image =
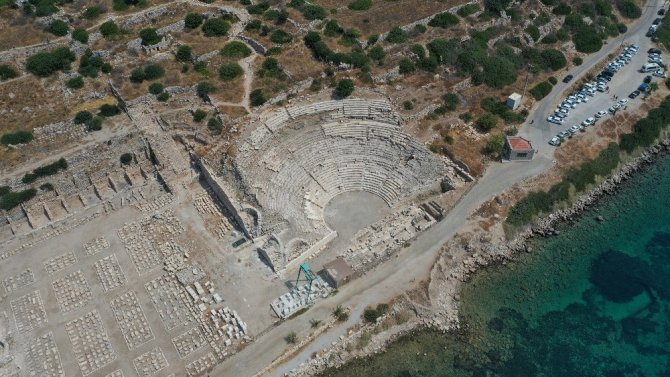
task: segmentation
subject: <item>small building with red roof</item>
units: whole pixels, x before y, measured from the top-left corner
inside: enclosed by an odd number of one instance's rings
[[[528,161],[532,160],[535,151],[532,146],[530,141],[524,138],[516,136],[506,136],[503,154],[503,160],[514,161]]]

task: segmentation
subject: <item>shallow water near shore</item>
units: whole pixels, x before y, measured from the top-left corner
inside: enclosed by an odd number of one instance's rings
[[[427,330],[417,331],[398,340],[383,354],[353,362],[342,368],[325,372],[324,376],[588,376],[670,376],[670,156],[659,159],[642,174],[625,183],[619,193],[605,199],[573,225],[564,227],[560,236],[538,241],[533,245],[534,253],[520,256],[515,262],[482,270],[465,284],[461,293],[463,326],[461,330],[445,335]],[[606,220],[601,223],[595,219],[600,215]]]

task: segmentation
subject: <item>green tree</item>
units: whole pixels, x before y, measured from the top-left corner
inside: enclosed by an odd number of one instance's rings
[[[234,58],[244,58],[249,56],[252,54],[252,50],[244,43],[239,41],[231,41],[226,44],[221,50],[221,55],[225,57]]]
[[[532,88],[530,90],[531,95],[537,100],[539,101],[550,93],[552,89],[552,85],[548,82],[544,81],[537,84]]]
[[[200,109],[198,109],[194,111],[193,116],[193,120],[196,122],[201,122],[206,117],[208,113],[204,110]]]
[[[198,13],[188,13],[185,17],[184,21],[185,23],[185,27],[189,29],[194,29],[200,26],[202,23],[204,19],[203,15]]]
[[[354,84],[352,80],[350,79],[343,79],[338,82],[334,92],[337,97],[341,98],[345,98],[349,96],[353,93],[354,89]]]
[[[196,91],[197,95],[203,99],[206,100],[209,98],[208,95],[214,92],[217,89],[210,82],[206,81],[203,81],[197,84]]]
[[[380,315],[379,314],[374,308],[365,308],[363,316],[366,322],[371,323],[375,323],[377,319],[378,319]]]
[[[105,22],[101,24],[99,30],[103,37],[107,39],[112,39],[116,37],[120,34],[120,30],[118,26],[115,22],[110,20]]]
[[[145,28],[140,31],[139,35],[142,41],[143,46],[144,45],[154,45],[158,43],[164,38],[157,33],[156,29],[152,28]]]
[[[77,124],[83,124],[92,119],[93,119],[93,115],[91,112],[87,111],[83,110],[85,111],[80,111],[75,115],[74,119],[74,123]]]
[[[485,147],[484,152],[491,157],[497,159],[501,158],[502,156],[504,145],[504,138],[502,134],[494,134],[488,139]]]
[[[532,24],[530,24],[525,30],[531,37],[533,40],[533,41],[537,42],[541,36],[540,31],[538,27]]]
[[[399,65],[399,73],[402,74],[406,74],[414,72],[416,68],[414,64],[410,59],[404,58],[400,60]]]
[[[263,105],[267,100],[262,90],[263,89],[254,89],[250,94],[250,101],[251,105],[255,107]]]
[[[83,44],[87,44],[88,43],[89,35],[86,29],[80,28],[76,28],[72,33],[72,38],[77,41]]]
[[[192,55],[192,49],[190,46],[186,45],[182,45],[177,48],[176,55],[177,62],[178,61],[183,62],[187,62],[191,61]]]
[[[381,46],[373,46],[368,52],[368,57],[379,62],[383,61],[386,55],[385,51],[384,50]]]
[[[165,71],[163,67],[161,65],[157,64],[149,64],[151,65],[147,65],[144,69],[144,79],[150,81],[150,80],[154,80],[164,76]]]
[[[478,119],[475,123],[476,126],[481,130],[485,132],[488,132],[495,127],[498,121],[498,117],[494,114],[488,113]]]
[[[392,28],[389,32],[386,39],[389,43],[395,43],[397,44],[405,42],[407,38],[407,35],[405,31],[400,28],[401,27],[395,26],[397,27]]]
[[[133,155],[130,153],[125,153],[120,156],[120,160],[121,164],[125,165],[129,165],[132,161],[133,159]]]
[[[209,119],[207,126],[211,131],[215,133],[219,133],[222,131],[223,127],[220,121],[214,117],[213,117]]]
[[[540,55],[544,62],[544,65],[554,71],[556,71],[566,67],[567,65],[567,60],[562,52],[554,49],[548,49],[541,52]]]
[[[322,7],[317,5],[311,4],[305,4],[300,8],[304,18],[311,21],[314,20],[320,20],[325,19],[326,15],[326,10]]]
[[[93,6],[85,9],[81,16],[84,18],[90,20],[98,18],[102,13],[102,8],[99,6]]]
[[[287,343],[292,344],[296,343],[298,338],[297,339],[297,334],[294,332],[289,332],[284,338]]]
[[[145,78],[144,69],[140,68],[136,68],[131,71],[130,76],[130,81],[136,83],[140,83],[145,80]]]
[[[34,137],[31,131],[18,131],[17,132],[5,134],[0,137],[0,143],[4,145],[14,145],[27,143],[33,140]]]
[[[273,43],[281,44],[285,44],[290,43],[293,39],[292,35],[280,29],[277,29],[271,34],[270,39]]]
[[[161,102],[165,102],[170,98],[170,94],[168,92],[164,91],[162,92],[156,96],[156,99]]]
[[[348,4],[348,8],[351,10],[358,11],[364,11],[369,9],[372,5],[372,0],[354,0]]]
[[[584,53],[591,53],[599,51],[602,47],[602,40],[597,31],[593,28],[587,27],[574,34],[572,38],[575,45],[576,51]]]
[[[86,127],[89,132],[98,131],[102,129],[102,125],[104,121],[104,119],[103,118],[99,116],[95,116],[90,120],[86,122]]]
[[[205,21],[202,27],[202,30],[205,36],[209,37],[218,36],[225,36],[230,28],[230,24],[222,18],[213,18]]]
[[[631,19],[639,18],[642,14],[640,7],[632,0],[617,0],[616,3],[617,8],[623,17]]]
[[[444,12],[436,15],[429,21],[428,25],[432,27],[448,28],[448,27],[456,25],[460,22],[459,18],[455,15],[449,12]]]
[[[48,29],[49,32],[57,36],[64,36],[68,34],[69,28],[67,23],[61,20],[54,20],[49,24]]]
[[[34,75],[42,77],[48,77],[56,71],[59,70],[66,70],[70,68],[70,63],[74,61],[76,57],[70,49],[66,47],[61,47],[49,52],[41,52],[27,58],[26,63],[26,69]]]
[[[459,96],[455,93],[449,93],[443,96],[443,100],[445,104],[445,106],[448,111],[455,111],[460,103],[460,99]]]
[[[98,114],[99,116],[108,117],[114,116],[119,114],[120,112],[118,105],[114,104],[104,104],[99,108],[99,112]]]
[[[244,74],[244,70],[239,64],[235,63],[228,63],[223,65],[219,69],[219,76],[222,80],[227,81],[231,81],[243,75]]]
[[[492,56],[485,60],[483,64],[483,72],[482,79],[483,83],[492,88],[497,89],[501,89],[505,86],[513,83],[516,81],[517,73],[516,69],[513,63],[506,59],[494,56]]]

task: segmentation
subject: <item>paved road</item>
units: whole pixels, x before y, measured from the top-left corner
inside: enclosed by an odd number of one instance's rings
[[[611,96],[616,95],[620,98],[626,98],[642,81],[644,75],[638,72],[639,68],[647,62],[647,51],[653,44],[645,34],[652,22],[657,17],[656,12],[661,8],[664,2],[657,0],[649,0],[639,21],[631,25],[627,32],[609,41],[600,51],[585,58],[583,64],[573,69],[568,73],[574,76],[573,80],[567,84],[559,81],[550,94],[541,101],[536,107],[531,118],[532,124],[521,130],[520,135],[530,140],[540,154],[548,157],[553,155],[554,147],[548,145],[548,141],[561,131],[566,130],[575,124],[580,124],[583,120],[601,110],[607,110],[613,102]],[[590,101],[585,104],[581,104],[571,111],[564,124],[558,126],[546,121],[547,116],[552,113],[568,93],[564,93],[568,88],[585,76],[594,65],[603,60],[611,53],[623,44],[634,44],[640,47],[637,53],[629,63],[617,73],[609,84],[610,88],[609,94],[599,92],[593,97],[589,97]],[[641,101],[639,96],[638,99],[630,101],[629,106],[633,106]],[[564,77],[558,77],[560,81]]]
[[[467,224],[467,217],[485,201],[501,193],[516,183],[544,172],[552,166],[554,148],[545,143],[558,131],[550,127],[544,119],[562,97],[562,92],[568,85],[561,83],[536,109],[533,116],[534,126],[523,129],[521,134],[531,139],[539,152],[531,163],[494,164],[442,221],[420,235],[410,246],[399,251],[397,256],[340,289],[337,295],[318,302],[306,313],[295,319],[283,322],[233,357],[218,365],[211,374],[219,376],[252,376],[281,354],[286,347],[283,337],[292,330],[304,336],[309,328],[309,320],[313,318],[323,319],[329,316],[332,308],[340,304],[352,307],[356,314],[368,303],[383,302],[402,293],[420,279],[428,275],[442,245],[455,235],[457,231]],[[658,5],[646,8],[640,21],[633,25],[626,36],[615,38],[599,52],[585,59],[584,63],[572,72],[576,81],[587,72],[592,65],[604,58],[626,38],[641,46],[639,55],[646,55],[642,45],[645,32],[661,5],[658,1]],[[278,369],[273,375],[279,376],[301,363],[307,361],[318,347],[308,347],[284,367]],[[344,332],[342,327],[333,330],[315,344],[326,346]]]

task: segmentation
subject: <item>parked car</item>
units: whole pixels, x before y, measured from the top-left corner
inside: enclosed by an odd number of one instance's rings
[[[566,131],[561,131],[557,136],[562,139],[564,139],[570,136],[570,133]]]
[[[662,19],[660,18],[656,18],[653,22],[652,24],[655,25],[657,25],[661,23]]]
[[[594,117],[598,118],[605,117],[603,116],[607,115],[607,112],[606,111],[600,111],[594,115],[596,116]]]
[[[569,110],[561,107],[559,107],[556,111],[556,113],[561,113],[567,115],[569,115]]]
[[[667,78],[667,74],[662,70],[657,70],[651,75],[662,78]]]
[[[566,76],[565,77],[563,80],[564,83],[568,83],[572,80],[574,76],[570,74]]]
[[[608,111],[613,114],[618,110],[613,106],[609,108]]]
[[[584,124],[588,126],[593,125],[595,122],[595,118],[593,117],[588,117],[587,119],[583,121],[583,125]]]
[[[553,116],[549,116],[547,119],[548,122],[560,125],[561,124],[563,123],[563,120],[560,118]]]
[[[662,8],[656,13],[659,15],[663,15],[665,14],[665,10],[666,9]]]
[[[560,112],[556,112],[552,115],[555,117],[562,119],[566,118],[569,115]]]
[[[626,105],[628,103],[628,99],[624,98],[623,98],[618,101],[618,103],[621,107],[622,106]]]
[[[661,52],[661,50],[657,48],[650,48],[648,51],[649,54],[660,54]]]
[[[574,125],[567,131],[569,132],[573,135],[580,131],[580,127],[578,125]]]
[[[649,86],[647,83],[642,83],[638,88],[638,89],[640,92],[644,92],[648,90]]]
[[[558,137],[552,137],[549,142],[550,145],[555,146],[560,146],[561,142],[561,139]]]
[[[643,80],[643,82],[648,84],[652,81],[652,77],[651,75],[647,75]]]
[[[639,96],[641,92],[638,90],[633,91],[628,97],[631,99],[635,99],[638,95]]]

